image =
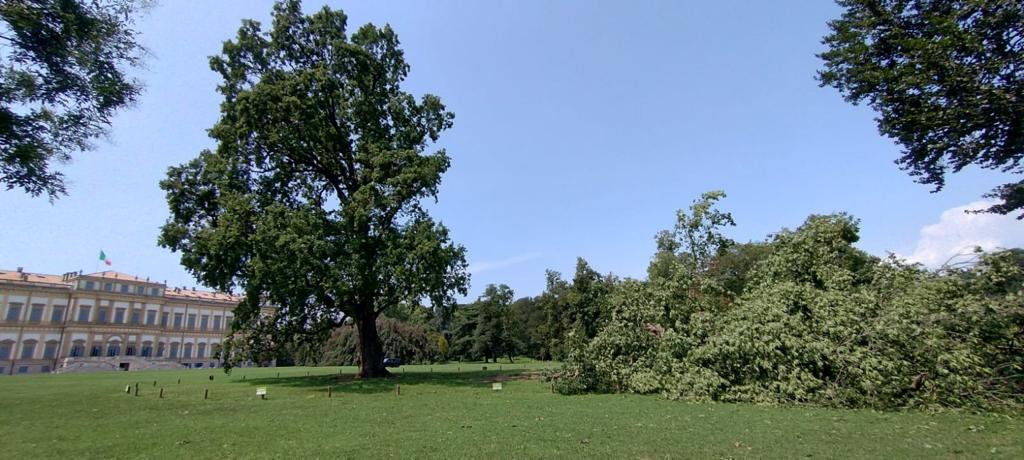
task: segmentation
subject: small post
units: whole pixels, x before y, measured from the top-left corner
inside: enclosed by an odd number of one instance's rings
[[[396,393],[396,396],[400,396],[400,385],[397,385],[396,383],[395,389]]]
[[[136,385],[134,391],[134,396],[138,396],[139,389],[138,385]]]
[[[247,376],[243,375],[242,381],[245,381],[246,377]]]
[[[178,379],[177,380],[177,384],[180,384],[181,380],[180,378]]]
[[[162,388],[160,388],[159,393],[159,398],[162,399],[163,397],[164,389]]]
[[[204,400],[208,399],[208,394],[209,390],[208,389],[204,389]]]
[[[156,383],[157,383],[155,379],[153,382],[153,387],[156,387]]]
[[[332,396],[332,388],[330,385],[328,388],[328,398],[331,398]]]
[[[280,378],[280,372],[277,372],[277,378]]]
[[[306,373],[308,378],[310,376],[310,372],[308,371]]]

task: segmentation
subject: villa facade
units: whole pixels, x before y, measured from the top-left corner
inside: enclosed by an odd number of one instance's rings
[[[222,364],[221,353],[222,342],[229,333],[234,309],[241,298],[228,294],[181,288],[169,288],[163,283],[111,271],[88,274],[73,272],[57,275],[30,273],[18,270],[0,270],[0,375],[25,374],[77,369],[83,370],[218,367]]]

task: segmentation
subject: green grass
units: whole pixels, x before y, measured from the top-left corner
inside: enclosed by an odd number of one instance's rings
[[[1024,424],[1015,417],[959,413],[883,412],[796,407],[767,407],[739,404],[694,404],[668,401],[655,396],[621,395],[562,396],[551,393],[547,382],[515,379],[523,364],[490,365],[485,373],[475,364],[418,366],[400,368],[395,379],[366,381],[352,380],[353,368],[306,368],[237,369],[228,377],[218,370],[20,376],[0,377],[0,458],[424,458],[731,458],[1024,458]],[[254,395],[257,386],[267,386],[270,398],[261,401]],[[503,391],[492,391],[490,381],[504,375]],[[126,385],[140,383],[138,397],[123,393]],[[526,363],[527,368],[542,368],[544,363]],[[164,399],[158,399],[158,388],[165,388]],[[332,399],[327,397],[327,386],[333,386]],[[209,389],[209,400],[203,400],[204,389]]]

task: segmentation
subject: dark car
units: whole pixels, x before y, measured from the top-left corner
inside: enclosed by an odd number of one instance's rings
[[[383,361],[383,365],[386,367],[398,367],[402,364],[400,359],[398,358],[385,358]]]

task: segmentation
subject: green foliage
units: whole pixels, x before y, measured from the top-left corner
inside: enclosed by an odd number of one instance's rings
[[[511,361],[523,346],[516,336],[515,317],[510,307],[513,299],[513,291],[506,285],[493,285],[489,285],[477,301],[458,311],[455,322],[456,353],[470,359],[482,359],[486,362],[492,358],[496,361],[498,357],[505,356]]]
[[[424,326],[407,323],[393,318],[379,317],[376,322],[385,357],[401,358],[403,364],[422,364],[442,360],[444,353],[440,348],[442,337],[438,339]],[[308,365],[312,364],[333,366],[344,365],[358,365],[360,361],[358,334],[353,325],[345,325],[333,331],[331,337],[319,348],[321,355],[314,360],[299,361],[301,364]]]
[[[809,403],[833,406],[887,408],[914,406],[993,408],[1024,405],[1024,251],[1014,250],[985,254],[972,266],[934,272],[890,258],[882,261],[852,246],[858,239],[858,222],[848,214],[811,216],[798,229],[778,231],[769,243],[757,246],[739,297],[730,298],[735,291],[723,288],[714,264],[687,264],[686,250],[676,254],[661,250],[652,265],[652,278],[647,284],[628,280],[613,289],[611,321],[590,341],[569,337],[569,352],[556,388],[565,393],[623,391],[642,393],[659,392],[670,398],[769,403]],[[730,254],[726,250],[711,258],[714,262]],[[707,226],[703,232],[715,232],[715,226]]]
[[[351,317],[358,333],[364,377],[387,376],[382,364],[383,352],[376,328],[377,316],[397,305],[415,305],[425,298],[435,307],[454,304],[454,293],[465,293],[468,277],[464,248],[451,242],[447,228],[433,221],[422,204],[424,199],[436,198],[441,177],[451,163],[444,150],[428,151],[442,132],[452,126],[453,116],[433,94],[417,99],[400,88],[409,70],[394,30],[367,25],[348,35],[346,14],[326,7],[305,17],[297,0],[275,2],[271,27],[266,32],[257,21],[244,21],[235,40],[224,43],[222,54],[210,58],[211,68],[221,75],[221,118],[209,132],[218,145],[185,164],[170,168],[161,188],[166,192],[171,215],[161,230],[160,245],[182,253],[182,264],[204,284],[224,291],[241,290],[247,299],[237,308],[233,329],[239,333],[234,357],[299,341],[321,341]],[[263,318],[262,307],[268,303],[277,307],[271,318]]]
[[[679,210],[676,215],[677,221],[674,229],[659,232],[656,238],[657,251],[648,269],[648,274],[651,290],[655,297],[655,302],[661,306],[663,318],[659,321],[666,325],[673,325],[680,321],[680,328],[690,321],[690,316],[712,310],[718,310],[723,303],[727,301],[728,293],[725,286],[711,272],[717,259],[736,243],[722,234],[723,228],[735,226],[732,216],[715,208],[715,204],[726,196],[723,191],[706,192],[691,204],[689,211]]]
[[[1024,34],[1024,4],[1018,1],[966,0],[953,2],[945,0],[837,0],[844,11],[840,18],[829,23],[831,33],[823,39],[828,50],[820,54],[826,66],[819,74],[821,85],[835,87],[852,103],[867,102],[877,113],[878,130],[904,147],[898,163],[921,183],[933,185],[938,190],[944,186],[947,169],[957,172],[970,165],[1024,175],[1024,103]],[[988,211],[1004,214],[1024,210],[1024,181],[998,186],[988,196],[1002,200]]]
[[[67,193],[63,174],[53,170],[53,162],[63,163],[70,160],[72,153],[90,148],[92,140],[103,135],[118,110],[133,103],[141,91],[141,84],[125,74],[128,68],[140,66],[143,52],[133,25],[136,16],[149,2],[132,0],[0,0],[0,44],[4,45],[0,54],[0,181],[7,189],[20,188],[34,197],[45,193],[51,201]]]

